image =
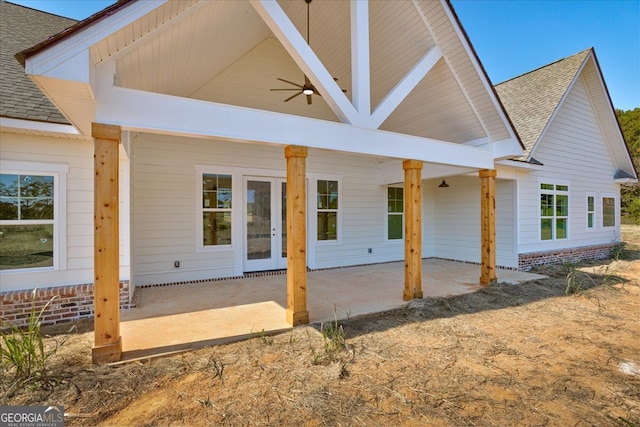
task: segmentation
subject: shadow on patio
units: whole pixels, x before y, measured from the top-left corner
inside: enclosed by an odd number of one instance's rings
[[[285,321],[286,299],[286,274],[276,275],[137,289],[139,299],[137,308],[121,312],[121,332],[123,343],[123,361],[181,351],[248,338],[256,335],[277,333],[291,328]],[[404,277],[404,262],[389,263],[309,272],[307,289],[310,323],[318,323],[366,314],[381,312],[405,306],[409,303],[402,300]],[[434,259],[423,260],[423,297],[439,297],[459,295],[474,292],[482,288],[478,284],[480,266]],[[543,277],[534,274],[498,269],[497,274],[499,282],[516,284]]]

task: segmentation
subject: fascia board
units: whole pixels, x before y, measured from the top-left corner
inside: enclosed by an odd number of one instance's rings
[[[51,123],[47,122],[27,120],[5,117],[0,117],[0,127],[34,131],[39,132],[55,133],[73,135],[75,136],[80,134],[74,126],[66,124]]]
[[[46,49],[26,58],[25,65],[28,74],[39,75],[45,75],[55,68],[70,60],[83,51],[88,51],[91,46],[163,5],[170,0],[134,1],[112,15],[106,16],[102,19],[72,34]]]
[[[450,7],[447,0],[440,0],[443,9],[458,37],[480,79],[485,90],[488,94],[494,107],[495,108],[510,136],[519,142],[519,139],[514,128],[497,96],[496,92],[488,79],[487,75],[480,63],[477,56],[470,45]],[[474,103],[471,100],[458,79],[457,74],[454,72],[457,81],[469,103],[472,107],[485,131],[488,134],[483,121],[475,109]],[[415,6],[419,9],[416,0],[413,0]]]
[[[101,91],[96,103],[96,122],[118,125],[124,130],[154,132],[195,137],[218,138],[243,142],[251,141],[284,145],[299,145],[316,148],[394,158],[412,159],[444,164],[477,168],[493,168],[493,154],[487,150],[448,142],[377,130],[367,129],[349,125],[321,120],[179,97],[111,86],[110,90]]]
[[[520,161],[510,160],[497,160],[496,163],[498,165],[502,165],[512,167],[519,170],[526,171],[539,171],[544,170],[544,165],[538,165],[530,163]]]

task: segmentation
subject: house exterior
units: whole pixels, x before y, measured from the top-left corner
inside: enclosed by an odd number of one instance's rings
[[[18,27],[22,15],[60,25],[45,35],[13,50],[26,72],[9,78],[33,83],[45,96],[42,109],[50,115],[24,118],[16,108],[1,109],[2,232],[14,242],[3,246],[2,259],[15,258],[0,271],[4,319],[17,321],[28,290],[38,286],[42,299],[59,294],[50,322],[96,313],[96,362],[120,359],[119,308],[129,305],[135,286],[204,281],[287,269],[287,320],[293,325],[306,322],[306,270],[405,260],[404,299],[421,298],[421,259],[435,257],[478,264],[481,284],[494,283],[496,265],[517,270],[552,261],[606,256],[619,237],[619,183],[637,181],[593,50],[588,50],[499,85],[494,90],[448,1],[365,2],[355,1],[156,1],[122,1],[62,31],[71,21],[2,2],[3,28]],[[43,257],[29,265],[20,251]],[[25,95],[16,90],[7,92],[12,99]]]

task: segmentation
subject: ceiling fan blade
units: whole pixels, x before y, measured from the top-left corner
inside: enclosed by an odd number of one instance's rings
[[[312,95],[306,95],[307,99],[307,104],[310,105],[312,104]]]
[[[302,89],[303,87],[303,86],[293,82],[281,78],[277,78],[277,80],[291,84]]]
[[[306,75],[304,75],[305,85],[306,86],[311,86],[311,83],[309,79]]]
[[[287,102],[296,97],[302,94],[304,92],[300,91],[299,92],[284,100],[284,102]]]
[[[286,88],[271,88],[270,91],[298,91],[301,89],[296,88],[284,89]]]

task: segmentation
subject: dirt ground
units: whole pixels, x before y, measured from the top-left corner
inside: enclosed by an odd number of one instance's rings
[[[258,335],[250,340],[157,359],[112,366],[94,366],[90,362],[92,340],[91,323],[86,321],[49,328],[48,333],[67,340],[52,361],[50,386],[43,388],[16,387],[5,377],[0,388],[0,405],[37,404],[64,404],[67,425],[145,426],[150,425],[281,425],[304,426],[343,425],[498,426],[640,426],[640,226],[622,226],[626,249],[618,260],[591,262],[575,266],[549,266],[535,270],[551,277],[515,286],[500,284],[470,295],[414,301],[406,309],[350,319],[339,324],[298,327],[275,337]]]

